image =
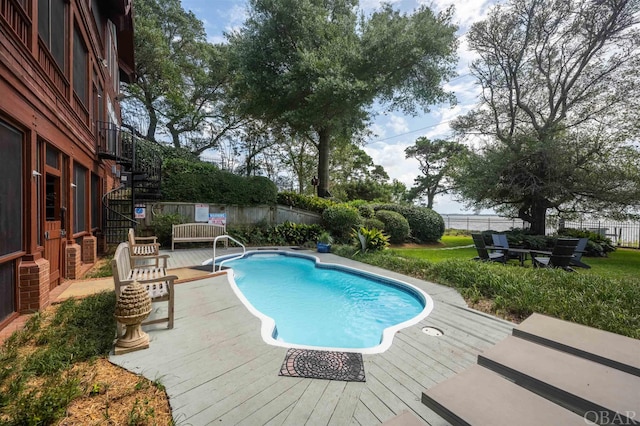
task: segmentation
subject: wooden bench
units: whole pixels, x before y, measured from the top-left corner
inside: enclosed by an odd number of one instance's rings
[[[142,325],[158,323],[167,321],[169,329],[173,328],[174,322],[174,282],[179,278],[174,275],[167,275],[167,271],[166,266],[169,255],[161,255],[153,257],[154,264],[137,266],[132,268],[128,242],[123,242],[118,245],[113,259],[111,263],[115,288],[115,294],[118,299],[124,287],[136,281],[147,289],[152,302],[167,302],[167,316],[162,318],[155,318],[145,321]],[[120,335],[123,329],[120,323],[117,327]]]
[[[128,232],[128,237],[129,253],[132,265],[137,266],[136,260],[152,259],[159,255],[160,244],[158,242],[156,236],[148,237],[136,237],[134,229],[130,228]]]
[[[216,237],[226,235],[226,226],[222,225],[205,223],[188,223],[184,224],[172,225],[172,250],[173,252],[175,243],[180,242],[213,242]],[[225,238],[225,247],[227,246],[228,242]]]
[[[422,402],[453,425],[482,424],[503,425],[570,424],[640,424],[636,418],[640,411],[640,378],[637,374],[640,350],[640,341],[623,336],[541,315],[535,313],[513,330],[513,334],[478,356],[478,364],[422,393]]]

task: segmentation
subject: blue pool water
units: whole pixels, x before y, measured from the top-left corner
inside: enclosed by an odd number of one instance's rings
[[[276,342],[305,346],[353,349],[371,348],[382,344],[384,330],[413,319],[420,315],[426,316],[432,308],[431,298],[413,286],[359,271],[334,265],[316,264],[316,257],[277,253],[251,253],[242,259],[227,261],[223,264],[233,269],[233,280],[243,295],[256,310],[275,321],[275,330],[270,331]]]

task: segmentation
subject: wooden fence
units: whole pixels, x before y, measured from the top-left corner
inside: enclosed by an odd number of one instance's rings
[[[225,213],[227,227],[244,226],[260,224],[275,225],[288,221],[300,224],[315,224],[321,222],[321,215],[287,206],[279,205],[271,206],[267,205],[255,206],[245,206],[229,205],[182,203],[163,202],[146,204],[144,218],[137,218],[138,222],[145,228],[150,226],[154,216],[160,214],[178,214],[185,218],[186,222],[202,222],[206,220],[196,220],[196,206],[199,206],[200,212],[208,208],[208,213]]]

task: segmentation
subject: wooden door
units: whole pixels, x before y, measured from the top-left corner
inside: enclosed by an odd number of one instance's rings
[[[46,217],[44,231],[44,257],[49,261],[50,275],[50,289],[53,289],[60,284],[62,273],[62,265],[63,259],[62,252],[64,239],[63,222],[62,214],[63,210],[60,204],[61,200],[60,193],[61,188],[60,183],[60,177],[47,173],[46,178],[46,198],[45,207]]]
[[[62,242],[61,221],[45,221],[45,250],[44,257],[49,261],[50,275],[50,289],[54,288],[60,284],[61,270],[61,265],[62,255],[61,257]]]

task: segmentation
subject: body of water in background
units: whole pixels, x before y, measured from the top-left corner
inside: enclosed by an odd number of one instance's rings
[[[640,222],[619,222],[595,219],[597,220],[565,221],[565,228],[586,229],[601,234],[610,238],[614,244],[623,247],[640,248]],[[513,219],[496,215],[475,215],[453,214],[441,214],[444,220],[445,228],[450,229],[456,229],[470,231],[482,231],[491,230],[501,232],[507,231],[515,228],[524,229],[528,228],[528,223],[519,219]],[[547,218],[547,235],[551,235],[557,231],[557,220],[554,218]]]

